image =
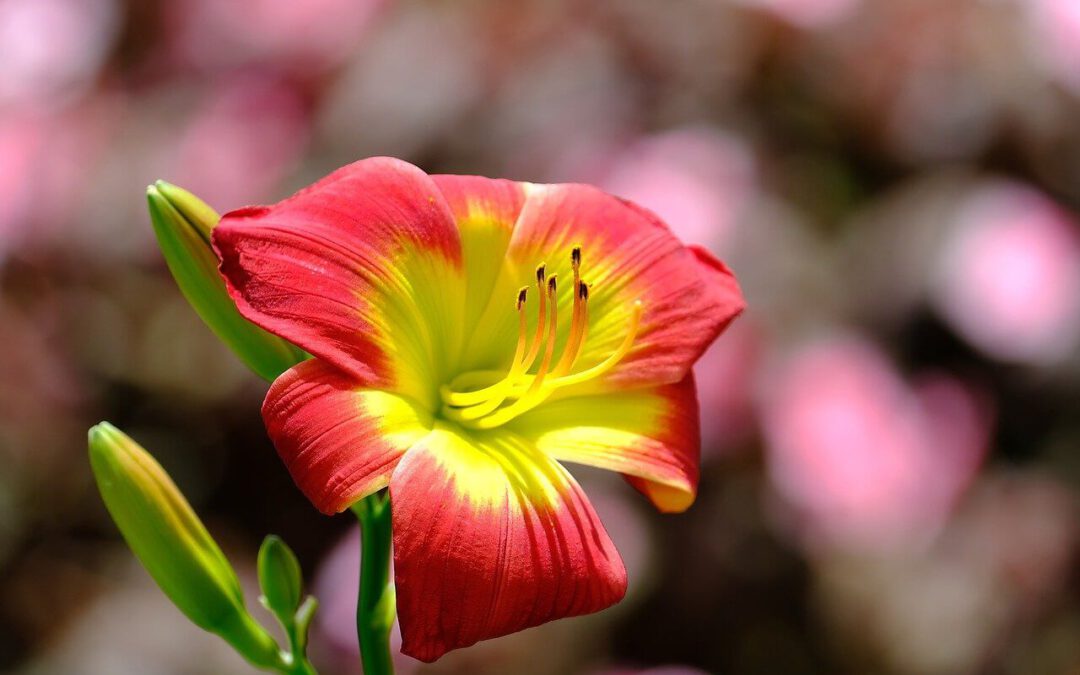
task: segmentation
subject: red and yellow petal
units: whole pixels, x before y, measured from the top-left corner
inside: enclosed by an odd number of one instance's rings
[[[221,270],[243,316],[376,387],[395,389],[420,400],[433,397],[437,380],[445,377],[461,346],[464,278],[461,244],[449,205],[432,179],[414,166],[393,158],[374,158],[352,163],[284,201],[270,206],[245,208],[226,214],[213,232],[213,241],[222,261]]]
[[[589,465],[623,473],[632,485],[647,496],[661,512],[682,512],[691,505],[696,495],[699,473],[700,440],[699,411],[693,374],[675,384],[596,396],[565,398],[549,401],[512,422],[510,427],[546,454],[558,460]]]
[[[626,590],[626,575],[621,559],[579,486],[561,465],[509,433],[468,436],[439,426],[427,438],[412,448],[399,463],[390,483],[392,506],[396,588],[404,653],[429,663],[448,651],[556,619],[598,611],[620,601]]]
[[[636,300],[642,303],[642,318],[632,349],[613,370],[581,391],[594,391],[666,384],[681,381],[706,348],[744,307],[743,297],[731,271],[702,250],[684,246],[656,216],[642,208],[586,185],[530,185],[507,251],[507,259],[496,283],[495,297],[512,298],[516,288],[530,283],[536,265],[543,263],[560,278],[559,307],[568,308],[572,303],[570,255],[576,245],[582,249],[581,276],[590,285],[588,337],[578,360],[580,370],[600,362],[616,350],[628,331]],[[482,341],[475,343],[472,368],[492,367],[488,354],[509,351],[516,331],[513,314],[500,307],[483,315]],[[570,321],[560,322],[559,343],[565,343]]]
[[[310,359],[282,374],[269,389],[262,411],[268,433],[296,484],[320,511],[327,514],[339,513],[358,500],[387,486],[400,458],[409,447],[427,434],[432,427],[431,416],[408,399],[383,391],[368,389],[350,375],[318,359]]]
[[[465,322],[466,329],[471,330],[490,301],[495,280],[505,256],[512,232],[525,200],[524,184],[502,179],[492,179],[476,176],[436,175],[431,177],[445,196],[459,230],[467,279]]]

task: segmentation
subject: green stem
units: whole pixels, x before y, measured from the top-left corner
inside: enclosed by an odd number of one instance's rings
[[[301,629],[294,620],[284,626],[290,647],[289,654],[285,655],[286,659],[286,670],[281,671],[290,675],[318,675],[306,656],[304,640]]]
[[[392,675],[393,667],[389,643],[389,637],[395,615],[395,602],[394,591],[389,582],[389,569],[391,546],[391,507],[388,494],[384,491],[370,496],[356,503],[352,508],[361,524],[361,557],[360,586],[357,610],[357,629],[364,675]]]

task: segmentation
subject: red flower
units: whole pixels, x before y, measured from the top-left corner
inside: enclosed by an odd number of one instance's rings
[[[583,463],[621,472],[662,511],[682,511],[694,500],[698,475],[698,412],[691,365],[744,306],[732,272],[702,249],[684,246],[649,212],[584,185],[539,185],[465,176],[429,176],[401,160],[377,158],[353,163],[279,204],[227,213],[212,236],[230,292],[244,316],[316,356],[283,374],[271,387],[262,411],[269,433],[300,489],[325,513],[336,513],[381,488],[390,486],[397,599],[405,653],[430,662],[447,651],[558,618],[595,612],[619,601],[627,579],[621,560],[585,496],[560,461]]]

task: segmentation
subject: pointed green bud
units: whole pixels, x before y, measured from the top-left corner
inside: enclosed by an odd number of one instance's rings
[[[278,667],[281,657],[275,641],[247,612],[237,574],[179,490],[164,470],[142,447],[109,423],[102,422],[89,430],[89,457],[98,487],[108,510],[129,546],[165,594],[196,625],[223,638],[252,663],[263,668]]]
[[[294,631],[297,637],[296,642],[295,649],[301,653],[305,652],[307,646],[309,630],[314,615],[319,606],[316,598],[309,595],[304,601],[298,609],[294,617],[295,625]]]
[[[258,554],[258,574],[263,604],[284,623],[291,623],[300,604],[302,593],[302,578],[300,566],[295,555],[285,542],[275,535],[270,535],[265,538]]]
[[[264,379],[271,380],[304,358],[303,352],[287,342],[259,328],[242,317],[228,293],[218,270],[219,261],[211,245],[211,231],[219,219],[218,214],[204,202],[186,190],[160,180],[147,188],[147,200],[152,223],[160,247],[173,276],[185,297],[203,320],[220,339],[235,352],[245,364]]]

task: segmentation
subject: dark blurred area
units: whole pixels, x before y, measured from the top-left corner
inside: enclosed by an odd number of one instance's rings
[[[266,385],[244,369],[187,307],[158,253],[145,209],[144,187],[158,177],[185,186],[220,210],[275,200],[347,162],[377,153],[400,156],[431,172],[474,173],[540,182],[587,181],[656,210],[684,240],[705,244],[732,265],[751,307],[697,366],[705,441],[700,497],[688,514],[661,517],[616,476],[574,468],[626,560],[632,586],[625,602],[598,615],[559,622],[452,654],[430,667],[401,657],[402,673],[721,673],[1080,674],[1080,4],[1074,0],[568,0],[499,2],[472,0],[0,0],[0,572],[0,670],[21,674],[250,673],[223,643],[187,624],[126,550],[96,493],[86,459],[85,430],[105,418],[127,431],[164,463],[249,582],[261,536],[277,532],[296,550],[321,605],[312,657],[323,673],[358,673],[354,614],[358,542],[350,517],[321,517],[296,490],[265,436],[258,410]]]

